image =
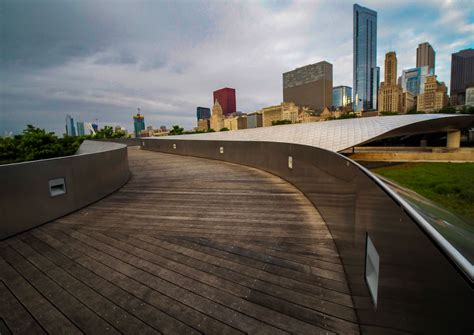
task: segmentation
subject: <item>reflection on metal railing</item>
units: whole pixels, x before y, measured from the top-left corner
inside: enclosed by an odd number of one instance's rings
[[[470,279],[474,282],[474,223],[444,208],[440,205],[421,196],[417,193],[411,190],[404,188],[388,179],[377,175],[378,178],[400,197],[422,218],[424,222],[430,225],[441,237],[436,234],[431,236],[435,238],[442,246],[451,245],[446,250],[457,264]]]

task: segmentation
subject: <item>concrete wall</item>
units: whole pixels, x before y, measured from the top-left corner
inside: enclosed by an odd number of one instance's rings
[[[127,148],[124,144],[85,141],[81,149],[83,153],[78,155],[35,161],[4,165],[0,166],[0,240],[32,228],[77,210],[110,194],[126,183],[129,178]],[[51,197],[49,187],[49,181],[56,178],[65,178],[66,194]]]
[[[110,143],[116,143],[125,144],[128,146],[139,146],[141,142],[141,138],[119,138],[115,139],[111,139],[97,140],[93,140],[96,141]]]
[[[360,324],[363,333],[396,333],[400,331],[435,334],[472,333],[472,312],[474,308],[474,296],[471,279],[453,261],[445,247],[434,241],[433,236],[427,233],[428,228],[421,225],[415,213],[409,211],[390,191],[379,184],[370,173],[357,164],[336,153],[308,146],[269,142],[211,141],[159,139],[146,139],[143,149],[215,159],[256,167],[277,175],[292,183],[310,199],[326,221],[336,244],[347,276]],[[377,304],[373,302],[365,279],[367,234],[373,243],[380,257],[380,266]],[[288,156],[293,159],[293,169],[288,168]],[[224,153],[219,153],[222,146]]]

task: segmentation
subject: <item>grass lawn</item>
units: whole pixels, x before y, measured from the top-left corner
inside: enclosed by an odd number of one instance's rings
[[[398,165],[374,169],[372,171],[394,181],[398,184],[412,190],[425,197],[453,211],[474,221],[474,163],[406,163]]]

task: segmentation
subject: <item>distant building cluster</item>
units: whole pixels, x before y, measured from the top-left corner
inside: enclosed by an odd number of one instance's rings
[[[419,44],[416,50],[416,67],[402,70],[398,77],[396,51],[391,51],[385,54],[385,71],[383,80],[380,84],[380,68],[377,63],[377,11],[354,4],[353,9],[353,87],[345,86],[333,86],[333,65],[327,61],[306,65],[282,74],[283,84],[283,101],[277,105],[265,107],[250,113],[241,113],[236,111],[236,89],[226,87],[213,92],[213,108],[197,107],[197,131],[208,131],[235,130],[250,128],[263,127],[287,123],[318,122],[343,117],[361,117],[374,116],[386,113],[436,112],[448,105],[450,101],[445,83],[437,81],[435,73],[436,52],[429,42]],[[451,85],[451,105],[474,105],[474,49],[466,49],[452,55]]]
[[[326,61],[305,65],[282,74],[282,99],[280,103],[246,113],[237,111],[236,89],[228,87],[217,89],[212,94],[212,107],[200,106],[196,108],[196,132],[223,131],[275,126],[281,124],[315,122],[352,117],[368,117],[381,115],[419,112],[432,113],[443,109],[449,104],[455,107],[465,105],[474,106],[474,49],[467,49],[452,54],[450,98],[445,83],[438,81],[435,73],[436,65],[436,52],[429,42],[420,43],[416,50],[416,67],[402,70],[399,77],[396,51],[390,51],[385,54],[383,82],[380,82],[380,68],[377,62],[377,11],[355,4],[353,8],[353,87],[339,85],[333,87],[333,64]],[[146,127],[144,116],[139,112],[133,116],[135,137],[146,136],[162,136],[170,134],[165,125],[158,128]],[[84,123],[75,125],[72,119],[67,121],[67,134],[84,133]]]
[[[75,122],[73,117],[67,114],[66,119],[66,130],[65,135],[72,137],[76,136],[95,135],[99,129],[98,128],[98,124],[94,122]],[[128,132],[125,128],[118,125],[114,129],[115,133],[119,131],[128,136]]]
[[[69,115],[67,115],[66,120],[66,133],[64,133],[68,136],[84,136],[85,134],[85,126],[84,122],[77,122],[75,123],[73,118]]]
[[[385,54],[383,82],[380,82],[380,68],[377,62],[377,11],[354,4],[353,9],[353,86],[333,85],[333,64],[326,61],[305,65],[282,74],[282,99],[280,103],[246,113],[237,111],[236,89],[228,87],[217,89],[212,94],[212,108],[200,106],[196,108],[196,132],[236,130],[271,126],[290,123],[316,122],[349,117],[366,117],[391,114],[422,112],[428,113],[437,112],[448,106],[474,106],[474,49],[466,49],[452,54],[450,97],[445,83],[438,81],[435,73],[436,67],[436,52],[429,42],[420,43],[416,50],[416,67],[402,70],[399,77],[396,51],[390,51]],[[138,113],[133,116],[134,136],[161,136],[170,134],[165,125],[158,128],[145,127],[145,119],[138,108]],[[82,135],[88,127],[92,134],[98,125],[76,122],[69,116],[65,123],[68,136]]]
[[[429,43],[423,43],[418,46],[416,53],[416,61],[417,67],[402,71],[402,75],[396,81],[397,75],[397,59],[395,51],[388,52],[385,57],[385,67],[384,80],[381,84],[379,92],[379,102],[378,111],[382,113],[390,112],[403,113],[407,113],[412,111],[435,112],[447,106],[449,101],[447,93],[447,88],[445,84],[437,81],[435,73],[435,51]]]
[[[168,131],[167,127],[162,125],[158,128],[154,128],[153,126],[147,126],[146,129],[140,131],[139,137],[148,137],[165,136],[169,134],[169,129]]]

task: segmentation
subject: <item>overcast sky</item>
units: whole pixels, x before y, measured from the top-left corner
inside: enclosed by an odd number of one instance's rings
[[[324,60],[333,64],[333,85],[352,85],[352,1],[212,1],[182,0],[166,1],[0,0],[0,52],[0,136],[7,131],[20,132],[29,123],[61,134],[65,132],[65,118],[68,113],[77,121],[91,122],[98,118],[99,125],[120,125],[133,130],[132,115],[140,106],[147,125],[157,126],[178,124],[188,128],[194,127],[196,106],[212,107],[212,91],[222,87],[234,87],[237,93],[237,111],[249,112],[282,102],[282,73],[304,65]],[[398,58],[398,71],[415,66],[417,44],[429,41],[436,51],[436,71],[438,78],[449,86],[451,53],[474,46],[474,4],[473,0],[443,1],[394,1],[361,1],[357,2],[378,12],[378,62],[383,77],[384,54],[390,50],[396,51]]]

